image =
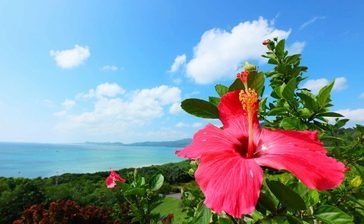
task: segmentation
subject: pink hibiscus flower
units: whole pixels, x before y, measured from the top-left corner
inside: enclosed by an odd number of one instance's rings
[[[114,188],[116,185],[116,181],[125,182],[126,180],[119,176],[121,175],[117,174],[114,170],[111,170],[110,174],[106,179],[106,184],[107,188]]]
[[[209,124],[194,135],[192,143],[183,149],[175,152],[181,157],[201,160],[195,175],[196,180],[205,196],[205,205],[216,212],[225,212],[239,219],[244,214],[253,213],[259,197],[263,178],[263,171],[260,166],[270,167],[279,170],[289,170],[309,188],[313,189],[324,190],[336,187],[343,181],[345,168],[344,164],[326,155],[327,151],[317,137],[317,131],[274,130],[267,128],[260,128],[257,113],[259,104],[257,95],[254,90],[249,89],[248,91],[239,90],[228,93],[222,97],[218,107],[220,119],[223,125],[223,130],[211,124]]]

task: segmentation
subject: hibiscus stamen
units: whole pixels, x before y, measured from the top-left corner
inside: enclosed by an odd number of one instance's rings
[[[247,88],[246,90],[241,90],[239,94],[239,100],[241,101],[243,109],[247,112],[248,118],[248,143],[247,158],[252,158],[254,153],[253,129],[253,120],[256,115],[258,108],[258,98],[257,94],[254,89]]]

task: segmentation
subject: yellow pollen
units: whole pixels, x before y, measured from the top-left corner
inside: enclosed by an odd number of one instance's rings
[[[249,112],[253,112],[253,111],[258,109],[258,98],[257,94],[254,89],[249,88],[246,90],[241,90],[239,94],[239,99],[242,104],[243,109],[248,111]]]
[[[248,144],[246,156],[248,158],[252,158],[254,153],[253,129],[253,120],[256,115],[255,113],[257,112],[258,108],[258,97],[256,92],[252,89],[249,88],[245,90],[241,90],[239,94],[239,99],[242,104],[243,109],[247,112],[248,122]]]

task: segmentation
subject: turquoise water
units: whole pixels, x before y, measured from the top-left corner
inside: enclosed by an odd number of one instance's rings
[[[181,161],[182,159],[176,156],[174,152],[178,148],[170,147],[139,146],[104,145],[94,144],[40,144],[18,143],[0,143],[0,176],[9,177],[47,177],[64,173],[90,173],[100,171],[107,171],[111,169],[118,169],[132,167],[139,167],[147,165],[158,164]]]

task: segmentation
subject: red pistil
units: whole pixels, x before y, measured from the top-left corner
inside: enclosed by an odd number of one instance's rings
[[[256,111],[257,113],[258,107],[258,97],[255,91],[255,90],[249,88],[245,90],[241,90],[239,96],[239,100],[241,101],[243,108],[247,113],[248,117],[248,143],[247,158],[252,158],[254,153],[253,129],[253,121]]]
[[[247,85],[249,72],[248,71],[244,71],[242,72],[241,72],[237,74],[237,78],[239,78],[244,85],[245,89],[247,89]]]

